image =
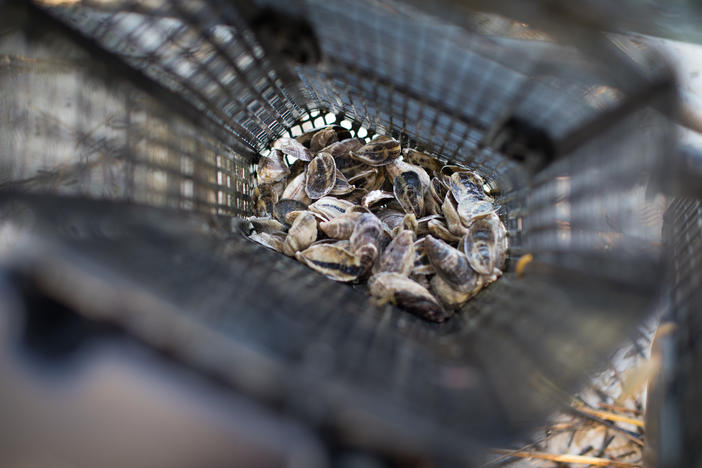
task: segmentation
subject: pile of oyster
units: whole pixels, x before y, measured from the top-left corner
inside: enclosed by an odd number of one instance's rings
[[[444,165],[434,157],[410,148],[402,149],[399,142],[388,136],[377,136],[369,141],[351,137],[349,131],[339,126],[330,126],[293,138],[284,137],[274,141],[269,155],[260,157],[257,172],[257,187],[254,193],[256,216],[247,218],[249,237],[257,242],[294,258],[335,281],[358,283],[367,282],[369,293],[381,302],[389,302],[429,320],[442,322],[484,287],[501,276],[508,249],[507,231],[496,213],[498,207],[486,192],[487,186],[479,175],[462,166]]]

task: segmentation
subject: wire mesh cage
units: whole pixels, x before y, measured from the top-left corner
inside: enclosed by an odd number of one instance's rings
[[[471,460],[483,448],[525,431],[552,409],[554,396],[581,383],[654,303],[661,279],[660,222],[647,205],[656,188],[652,175],[672,143],[669,116],[675,109],[674,84],[665,65],[643,49],[631,51],[593,31],[573,44],[561,45],[547,34],[518,23],[506,34],[495,34],[477,13],[468,26],[446,24],[428,8],[387,1],[199,2],[47,1],[9,3],[0,41],[2,57],[1,181],[5,219],[33,228],[37,245],[13,250],[14,266],[92,319],[115,322],[155,347],[166,349],[189,364],[223,379],[238,390],[279,406],[356,445]],[[331,282],[287,258],[245,240],[230,229],[230,220],[252,214],[258,155],[276,138],[335,122],[357,135],[387,134],[446,161],[467,165],[484,177],[501,208],[498,213],[509,231],[510,257],[506,274],[444,324],[431,324],[389,305],[377,306],[358,290]],[[526,253],[535,257],[522,278],[515,275],[515,262]]]

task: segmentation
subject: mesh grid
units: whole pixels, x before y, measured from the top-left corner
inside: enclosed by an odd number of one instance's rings
[[[660,275],[660,219],[646,213],[647,173],[666,141],[667,121],[654,111],[640,109],[534,177],[502,149],[504,124],[514,117],[534,122],[555,139],[617,102],[623,94],[576,52],[545,42],[489,37],[445,25],[394,2],[291,2],[282,8],[304,16],[312,26],[323,58],[307,63],[285,61],[254,31],[245,2],[86,2],[29,10],[38,15],[51,11],[44,24],[58,32],[29,43],[23,34],[4,35],[0,47],[7,58],[20,54],[34,65],[8,66],[2,82],[18,93],[3,92],[3,182],[5,186],[136,202],[180,211],[143,212],[134,207],[36,198],[21,201],[32,207],[53,250],[40,262],[94,265],[64,276],[72,286],[90,278],[108,295],[115,277],[126,284],[123,291],[155,297],[157,308],[130,303],[126,311],[95,303],[81,311],[118,322],[140,337],[226,379],[239,390],[257,397],[272,395],[320,426],[358,434],[379,423],[385,438],[448,457],[475,458],[475,448],[519,432],[535,423],[553,406],[553,387],[572,388],[584,379],[650,306]],[[250,214],[256,155],[285,131],[294,135],[321,123],[339,122],[360,136],[387,133],[447,160],[465,163],[482,173],[495,190],[510,237],[512,266],[526,252],[537,257],[523,279],[510,270],[447,323],[434,326],[390,306],[378,308],[361,291],[328,281],[298,263],[241,239],[181,231],[177,222],[188,211],[235,216]],[[124,62],[134,74],[96,73],[101,62]],[[103,232],[103,226],[125,225],[120,235]],[[85,299],[78,288],[67,288],[76,304]],[[52,57],[66,57],[66,66],[56,71]],[[61,34],[77,39],[70,45],[62,45]],[[87,238],[71,236],[73,231],[94,233]],[[92,47],[93,58],[77,51]],[[95,229],[67,229],[87,224]]]

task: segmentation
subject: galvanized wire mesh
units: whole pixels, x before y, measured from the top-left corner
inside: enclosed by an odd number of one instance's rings
[[[94,286],[105,295],[116,278],[126,283],[123,291],[150,295],[156,303],[127,302],[126,311],[99,303],[86,304],[79,288],[67,288],[94,274],[93,266],[65,275],[66,299],[87,315],[116,321],[155,346],[164,347],[250,394],[272,396],[309,420],[371,446],[404,446],[449,457],[473,458],[476,447],[501,440],[538,422],[552,404],[553,387],[573,388],[651,306],[660,278],[660,220],[646,209],[650,171],[669,140],[666,116],[636,100],[614,118],[608,113],[642,88],[627,89],[574,50],[549,42],[490,36],[447,25],[396,2],[264,2],[279,14],[246,2],[195,2],[38,2],[15,10],[15,20],[0,40],[3,62],[1,183],[5,188],[84,196],[178,209],[155,216],[149,210],[12,195],[8,200],[29,207],[41,221],[32,226],[49,239],[45,255],[56,257],[57,270],[36,268],[27,273],[42,278],[78,260],[100,265]],[[359,291],[331,282],[296,263],[237,237],[225,239],[182,231],[168,223],[191,212],[230,216],[250,215],[256,156],[278,136],[317,124],[346,121],[354,132],[387,133],[449,161],[467,164],[484,175],[501,205],[500,214],[509,229],[511,266],[506,276],[483,292],[448,323],[434,326],[392,307],[376,307]],[[603,115],[605,131],[572,144],[580,128]],[[536,257],[522,279],[513,272],[516,260],[528,252]],[[153,325],[171,320],[182,333]],[[126,225],[116,236],[103,226]],[[532,172],[557,157],[557,161],[535,176]],[[38,266],[55,260],[37,258],[25,251]],[[294,15],[295,21],[280,21],[281,14]]]

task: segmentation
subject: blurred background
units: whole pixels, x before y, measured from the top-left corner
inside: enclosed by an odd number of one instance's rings
[[[700,384],[699,318],[702,250],[702,59],[701,8],[694,2],[531,1],[299,0],[147,0],[3,0],[0,21],[0,460],[5,467],[206,467],[587,466],[702,466],[695,413]],[[445,162],[466,165],[485,177],[509,233],[510,251],[505,274],[443,324],[430,323],[388,304],[378,306],[361,290],[336,283],[242,236],[241,219],[254,213],[257,161],[275,139],[331,124],[343,125],[354,136],[390,135]]]

